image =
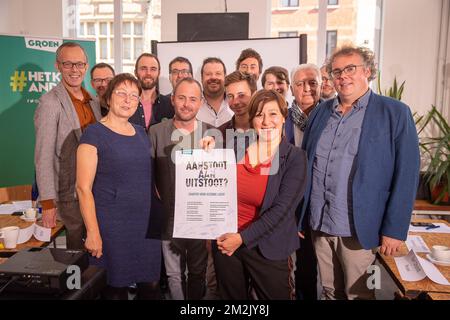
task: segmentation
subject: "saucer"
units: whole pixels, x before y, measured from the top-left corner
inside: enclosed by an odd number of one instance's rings
[[[34,218],[28,218],[24,215],[23,215],[19,217],[21,218],[19,219],[21,219],[28,222],[34,222],[38,219],[36,217]]]
[[[434,264],[444,266],[450,266],[450,261],[441,261],[433,259],[431,255],[429,254],[426,255],[426,256],[428,260]]]

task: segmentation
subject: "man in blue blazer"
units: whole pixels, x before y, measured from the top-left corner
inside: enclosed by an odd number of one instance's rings
[[[377,95],[369,89],[369,83],[376,75],[373,53],[367,48],[347,46],[334,53],[330,59],[327,68],[339,96],[321,104],[310,114],[308,126],[305,131],[302,148],[308,153],[308,178],[299,226],[299,232],[305,227],[303,222],[309,220],[314,248],[317,256],[324,299],[374,299],[374,291],[367,287],[367,269],[375,261],[375,252],[378,246],[381,254],[393,255],[406,238],[418,182],[420,158],[416,128],[409,107],[397,100]]]

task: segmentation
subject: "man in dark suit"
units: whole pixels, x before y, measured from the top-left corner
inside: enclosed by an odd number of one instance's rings
[[[304,135],[302,148],[308,153],[308,178],[299,229],[303,230],[305,217],[309,217],[309,224],[312,230],[312,238],[317,257],[324,299],[374,299],[374,289],[368,285],[368,269],[375,260],[375,252],[378,246],[381,254],[393,255],[407,236],[418,181],[420,158],[415,124],[408,106],[396,100],[376,94],[369,89],[369,82],[375,78],[376,72],[373,53],[369,49],[361,47],[346,46],[332,54],[326,69],[333,80],[338,96],[319,105],[311,114]]]
[[[174,112],[169,97],[160,94],[157,88],[160,72],[160,62],[156,55],[148,53],[142,53],[136,61],[135,68],[135,75],[140,82],[142,88],[142,92],[139,105],[134,115],[128,120],[131,122],[143,126],[146,130],[148,132],[150,126],[165,120],[173,118]]]

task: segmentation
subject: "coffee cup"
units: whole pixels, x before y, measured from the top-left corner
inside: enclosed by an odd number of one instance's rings
[[[0,239],[2,239],[5,248],[8,249],[12,249],[16,248],[17,243],[19,235],[19,227],[15,226],[11,226],[9,227],[5,227],[0,229]]]
[[[32,219],[36,218],[36,210],[34,208],[30,208],[25,211],[25,217],[28,219]]]
[[[439,245],[436,245],[432,246],[431,254],[432,258],[438,261],[446,262],[450,262],[450,248],[446,246]]]

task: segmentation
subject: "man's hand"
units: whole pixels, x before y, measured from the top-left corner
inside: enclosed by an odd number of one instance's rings
[[[226,255],[230,256],[233,254],[236,249],[238,249],[243,242],[241,235],[238,233],[227,233],[217,238],[217,243],[218,249],[224,254],[228,254]]]
[[[99,232],[88,232],[86,237],[85,246],[87,250],[93,257],[100,258],[102,255],[102,240],[100,235]]]
[[[382,236],[381,239],[380,253],[388,256],[392,255],[398,251],[403,241],[385,236]]]
[[[207,137],[202,138],[199,142],[200,147],[205,151],[209,152],[210,151],[215,148],[215,140],[214,138],[210,136],[205,136]]]
[[[54,228],[56,225],[57,210],[56,208],[52,208],[52,209],[43,210],[42,215],[42,221],[43,227],[50,228]]]

